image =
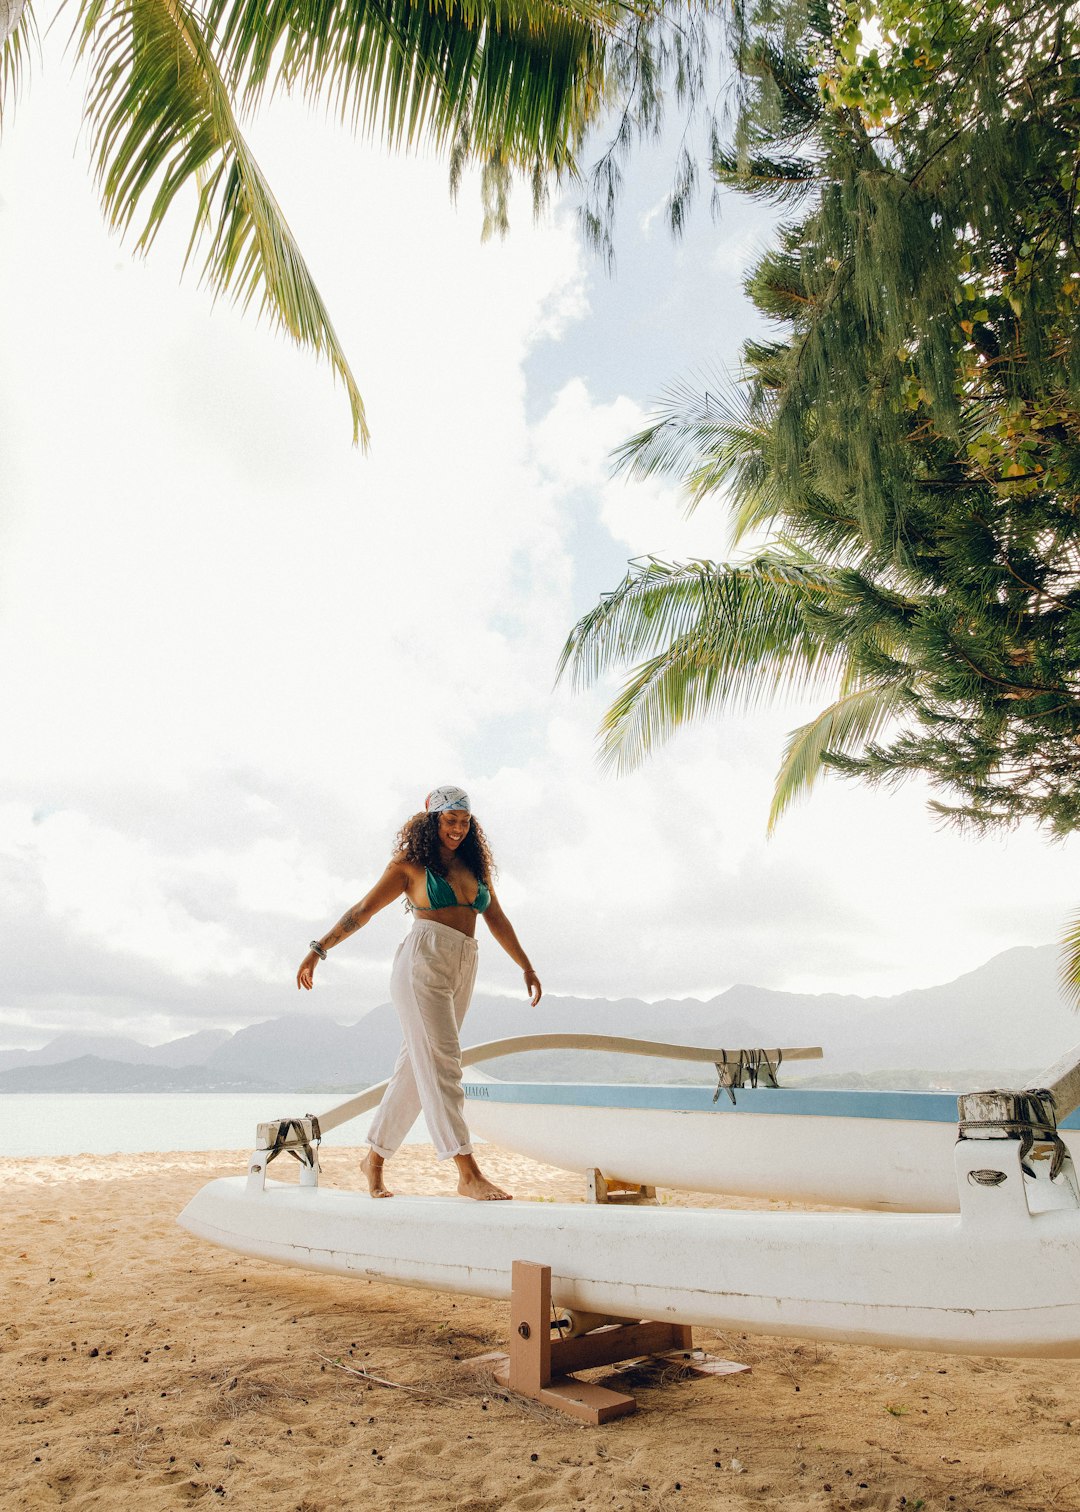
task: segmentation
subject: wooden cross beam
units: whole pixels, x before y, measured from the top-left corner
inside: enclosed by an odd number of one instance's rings
[[[505,1387],[595,1426],[637,1410],[634,1397],[590,1382],[578,1381],[570,1372],[677,1349],[689,1352],[692,1348],[692,1331],[689,1326],[654,1322],[614,1322],[569,1339],[551,1339],[551,1271],[550,1266],[515,1260],[512,1271],[510,1354],[495,1369],[495,1381]]]

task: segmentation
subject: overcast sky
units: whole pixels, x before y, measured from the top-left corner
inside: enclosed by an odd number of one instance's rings
[[[0,491],[0,1045],[36,1046],[66,1028],[129,1033],[152,1043],[214,1023],[232,1028],[302,1007],[350,1021],[386,997],[389,960],[406,921],[396,905],[320,967],[315,998],[298,1001],[293,977],[307,944],[366,890],[387,860],[396,827],[438,783],[466,785],[496,848],[501,896],[549,992],[609,996],[707,996],[736,981],[796,989],[886,993],[950,979],[1008,946],[1052,940],[1078,897],[1072,853],[1027,834],[978,843],[935,828],[918,784],[890,796],[829,782],[767,842],[764,822],[784,732],[809,712],[792,707],[683,734],[632,779],[602,777],[592,754],[603,697],[552,689],[556,659],[568,629],[638,554],[723,556],[728,542],[721,501],[687,521],[672,489],[611,480],[609,451],[645,420],[651,398],[683,374],[731,365],[755,322],[740,280],[768,228],[743,202],[727,200],[718,225],[702,209],[685,244],[673,247],[658,213],[668,166],[658,154],[638,157],[621,221],[614,281],[579,242],[571,191],[535,226],[521,191],[509,240],[481,245],[479,192],[471,180],[452,206],[441,162],[387,157],[286,102],[269,108],[250,135],[323,292],[364,394],[374,439],[369,457],[351,448],[346,400],[315,360],[178,277],[186,226],[140,263],[103,228],[78,130],[81,88],[52,42],[0,144]],[[517,992],[520,976],[490,940],[482,952],[481,988]]]

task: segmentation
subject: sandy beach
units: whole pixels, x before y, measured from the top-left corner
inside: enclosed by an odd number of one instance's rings
[[[863,1508],[933,1512],[1080,1509],[1080,1362],[982,1361],[696,1331],[695,1342],[752,1370],[725,1378],[669,1377],[655,1368],[633,1374],[638,1415],[596,1429],[508,1397],[464,1362],[506,1343],[504,1305],[287,1270],[200,1246],[175,1225],[175,1215],[203,1181],[242,1169],[244,1154],[220,1153],[0,1160],[5,1200],[0,1225],[3,1271],[0,1372],[2,1508],[173,1508],[199,1502],[278,1512],[437,1507],[488,1509]],[[523,1200],[581,1198],[580,1180],[486,1148],[484,1166]],[[452,1175],[422,1146],[406,1148],[389,1169],[402,1191],[449,1191]],[[330,1148],[322,1156],[326,1183],[354,1186],[358,1151]]]

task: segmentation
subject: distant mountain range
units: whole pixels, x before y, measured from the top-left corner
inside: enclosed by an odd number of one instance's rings
[[[1080,1019],[1062,998],[1056,979],[1056,946],[1012,948],[952,982],[888,997],[792,993],[739,985],[707,1001],[680,998],[656,1003],[548,996],[535,1011],[517,999],[477,996],[466,1023],[463,1042],[469,1045],[525,1033],[578,1031],[624,1035],[727,1049],[819,1045],[825,1050],[822,1063],[791,1063],[786,1082],[915,1087],[1014,1084],[1034,1077],[1080,1041]],[[313,1013],[294,1014],[237,1031],[206,1030],[154,1047],[126,1038],[67,1033],[39,1049],[0,1051],[0,1092],[295,1091],[350,1091],[388,1076],[401,1038],[393,1008],[387,1002],[347,1027]],[[488,1072],[507,1079],[617,1081],[710,1080],[712,1069],[679,1062],[582,1052],[538,1052],[490,1062]]]

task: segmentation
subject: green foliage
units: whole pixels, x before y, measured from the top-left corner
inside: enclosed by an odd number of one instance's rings
[[[807,723],[789,734],[776,782],[769,820],[770,831],[789,805],[798,797],[809,792],[822,772],[829,754],[865,748],[889,722],[901,714],[910,699],[910,687],[902,672],[893,681],[852,687]]]
[[[145,205],[145,219],[136,246],[143,251],[151,245],[178,194],[196,180],[200,189],[188,257],[201,240],[208,243],[201,277],[217,293],[228,293],[245,309],[254,298],[296,340],[327,356],[349,395],[355,440],[368,440],[361,397],[322,302],[291,233],[237,125],[230,99],[195,12],[182,0],[87,0],[80,13],[79,50],[91,54],[88,115],[97,174],[109,223],[123,232]]]
[[[614,264],[613,229],[627,161],[636,143],[658,137],[673,98],[684,114],[684,132],[665,206],[668,227],[676,238],[682,233],[698,189],[699,165],[692,143],[695,128],[702,130],[715,147],[718,128],[714,98],[719,85],[710,72],[717,22],[723,10],[710,0],[696,6],[665,4],[660,0],[627,10],[626,24],[611,30],[606,51],[603,93],[606,101],[616,107],[609,139],[589,170],[579,217],[583,237],[613,268]]]
[[[35,35],[34,11],[28,0],[0,0],[0,64],[0,126],[4,122],[5,111],[9,112],[23,86],[28,65],[28,49],[30,41]]]
[[[560,170],[571,164],[573,143],[590,113],[589,95],[596,89],[609,28],[619,17],[619,8],[586,0],[555,4],[548,0],[442,0],[428,5],[411,0],[351,0],[348,4],[306,0],[209,0],[206,21],[216,37],[223,74],[245,104],[257,103],[268,88],[297,89],[313,100],[326,100],[353,126],[398,148],[425,140],[441,148],[456,140],[479,158],[498,151],[517,167]]]
[[[656,598],[655,568],[641,569],[572,632],[565,654],[586,681],[616,664],[634,667],[603,725],[604,753],[632,765],[684,721],[790,692],[811,664],[832,680],[827,708],[790,738],[778,781],[773,818],[825,768],[880,783],[922,772],[940,792],[937,812],[979,830],[1031,819],[1059,837],[1080,826],[1080,260],[1076,240],[1080,126],[1080,18],[1049,6],[954,6],[885,4],[842,12],[768,2],[735,18],[741,107],[731,142],[714,156],[717,181],[797,213],[749,275],[746,288],[777,334],[743,348],[743,380],[716,403],[714,383],[674,388],[650,426],[622,450],[622,465],[633,474],[678,476],[696,504],[722,490],[734,513],[736,537],[770,528],[843,591],[761,599],[748,637],[744,604],[715,591],[691,622],[671,615],[669,639],[658,635],[662,614],[633,617],[629,600]],[[697,563],[700,581],[734,583],[745,568]],[[883,40],[874,51],[864,44],[870,19]]]
[[[1066,929],[1061,941],[1061,953],[1059,971],[1059,979],[1063,992],[1074,1002],[1080,1002],[1080,912],[1071,916],[1067,923]]]
[[[559,674],[570,665],[576,685],[591,683],[609,664],[642,658],[604,720],[602,751],[606,762],[620,768],[632,767],[662,738],[684,722],[733,705],[747,709],[779,693],[800,693],[833,683],[845,664],[846,648],[832,645],[812,625],[815,605],[842,603],[848,588],[845,575],[821,569],[796,550],[773,550],[737,567],[701,562],[671,565],[652,559],[633,565],[624,582],[576,626],[563,651]]]
[[[353,375],[299,247],[240,129],[239,115],[279,87],[332,105],[351,126],[400,148],[429,144],[448,153],[453,188],[467,162],[483,165],[484,235],[506,231],[509,187],[514,174],[526,174],[539,207],[550,177],[575,172],[574,149],[605,98],[607,48],[628,14],[616,0],[272,0],[76,0],[75,42],[79,57],[90,64],[86,106],[96,172],[109,224],[122,232],[138,222],[137,251],[149,249],[166,217],[186,208],[193,221],[187,261],[198,251],[202,279],[212,291],[266,314],[296,341],[326,358],[348,394],[355,441],[368,442],[363,406]],[[0,122],[21,81],[34,20],[17,0],[0,0]]]

